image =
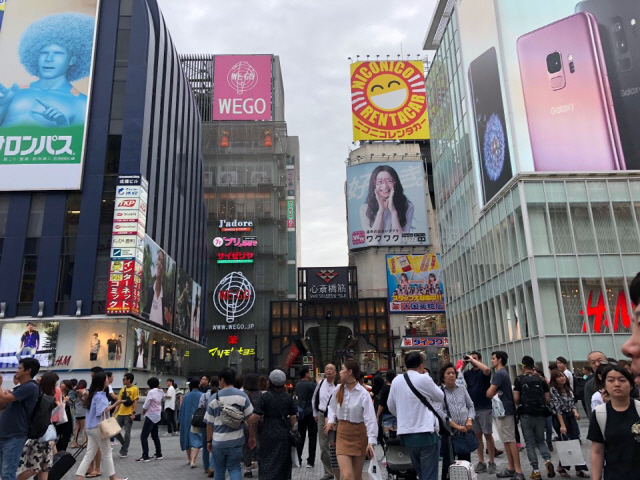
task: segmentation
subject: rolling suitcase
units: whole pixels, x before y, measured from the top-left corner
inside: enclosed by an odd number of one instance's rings
[[[59,452],[54,456],[52,468],[49,472],[48,479],[51,480],[61,480],[64,475],[74,466],[78,457],[86,447],[86,442],[73,454],[63,451]]]
[[[467,461],[458,460],[449,467],[449,480],[477,480],[478,477],[471,463]]]

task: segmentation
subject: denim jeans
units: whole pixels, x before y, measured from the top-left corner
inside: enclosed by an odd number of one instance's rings
[[[544,460],[550,460],[551,456],[545,441],[545,437],[546,417],[539,417],[527,415],[520,415],[520,421],[522,430],[525,441],[528,459],[533,470],[538,470],[538,459],[536,451],[537,446]]]
[[[220,479],[224,479],[227,471],[229,472],[229,480],[242,480],[241,464],[243,456],[242,446],[234,447],[216,447],[214,444],[212,454],[214,466],[214,477]]]
[[[211,467],[210,464],[211,453],[208,450],[208,445],[206,442],[206,429],[202,429],[204,430],[203,436],[204,434],[204,439],[202,452],[203,466],[206,473]]]
[[[129,415],[117,415],[116,419],[119,425],[123,428],[124,432],[124,436],[120,433],[115,437],[121,445],[120,452],[121,455],[127,455],[130,442],[131,430],[133,421]]]
[[[155,447],[155,456],[162,456],[160,440],[158,433],[158,423],[154,423],[147,417],[144,422],[141,434],[142,454],[142,458],[149,458],[149,451],[148,440],[149,434],[151,434]]]
[[[22,454],[23,448],[28,437],[16,437],[18,438],[0,439],[0,477],[4,480],[16,480],[16,472],[18,468]]]
[[[436,444],[425,447],[407,447],[413,465],[416,471],[419,472],[419,476],[420,480],[438,480],[438,471],[441,442],[439,436]]]

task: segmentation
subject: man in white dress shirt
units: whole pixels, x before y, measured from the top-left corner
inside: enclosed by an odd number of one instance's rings
[[[318,437],[321,453],[321,459],[325,473],[321,480],[329,480],[334,478],[334,474],[331,466],[328,437],[324,432],[325,423],[327,418],[329,402],[335,391],[337,385],[336,378],[337,373],[336,368],[333,364],[326,364],[324,371],[324,379],[317,385],[312,398],[313,415],[318,425]]]
[[[397,419],[397,432],[403,443],[409,450],[411,461],[421,480],[438,480],[438,465],[440,448],[439,425],[438,420],[435,416],[412,391],[403,375],[398,375],[392,382],[387,404],[390,411]],[[444,395],[442,390],[438,388],[430,376],[425,373],[424,360],[420,352],[411,352],[405,358],[405,363],[409,379],[417,391],[422,394],[437,412],[443,412],[443,405]]]

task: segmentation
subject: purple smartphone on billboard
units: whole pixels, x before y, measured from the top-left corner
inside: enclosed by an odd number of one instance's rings
[[[640,2],[636,0],[585,0],[576,5],[576,11],[592,13],[597,20],[607,69],[627,170],[640,170]]]
[[[604,171],[626,169],[602,50],[597,22],[593,14],[581,12],[553,23],[521,36],[516,43],[534,163],[535,171]]]
[[[508,139],[505,124],[505,118],[496,50],[492,47],[473,60],[469,66],[469,77],[475,122],[476,135],[484,203],[496,195],[499,191],[512,177],[512,173]]]

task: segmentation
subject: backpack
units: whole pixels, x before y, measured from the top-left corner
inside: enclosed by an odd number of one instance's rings
[[[574,397],[578,400],[583,400],[584,396],[584,389],[586,382],[586,380],[582,377],[575,377],[574,380]]]
[[[238,405],[229,403],[224,403],[220,401],[218,393],[216,393],[216,398],[218,405],[220,408],[220,415],[222,423],[226,426],[233,429],[237,429],[241,426],[244,421],[244,408]]]
[[[518,413],[534,416],[541,417],[551,416],[551,412],[545,401],[544,394],[544,380],[533,374],[525,374],[519,377],[520,383],[520,400],[521,406]]]
[[[40,389],[37,401],[29,421],[28,436],[29,439],[39,439],[45,434],[51,422],[51,416],[55,406],[55,400],[53,396],[43,394]]]
[[[601,431],[604,440],[606,440],[605,435],[605,430],[607,419],[607,412],[606,403],[597,406],[594,411],[598,425]],[[632,399],[634,403],[638,416],[640,416],[640,401]]]

